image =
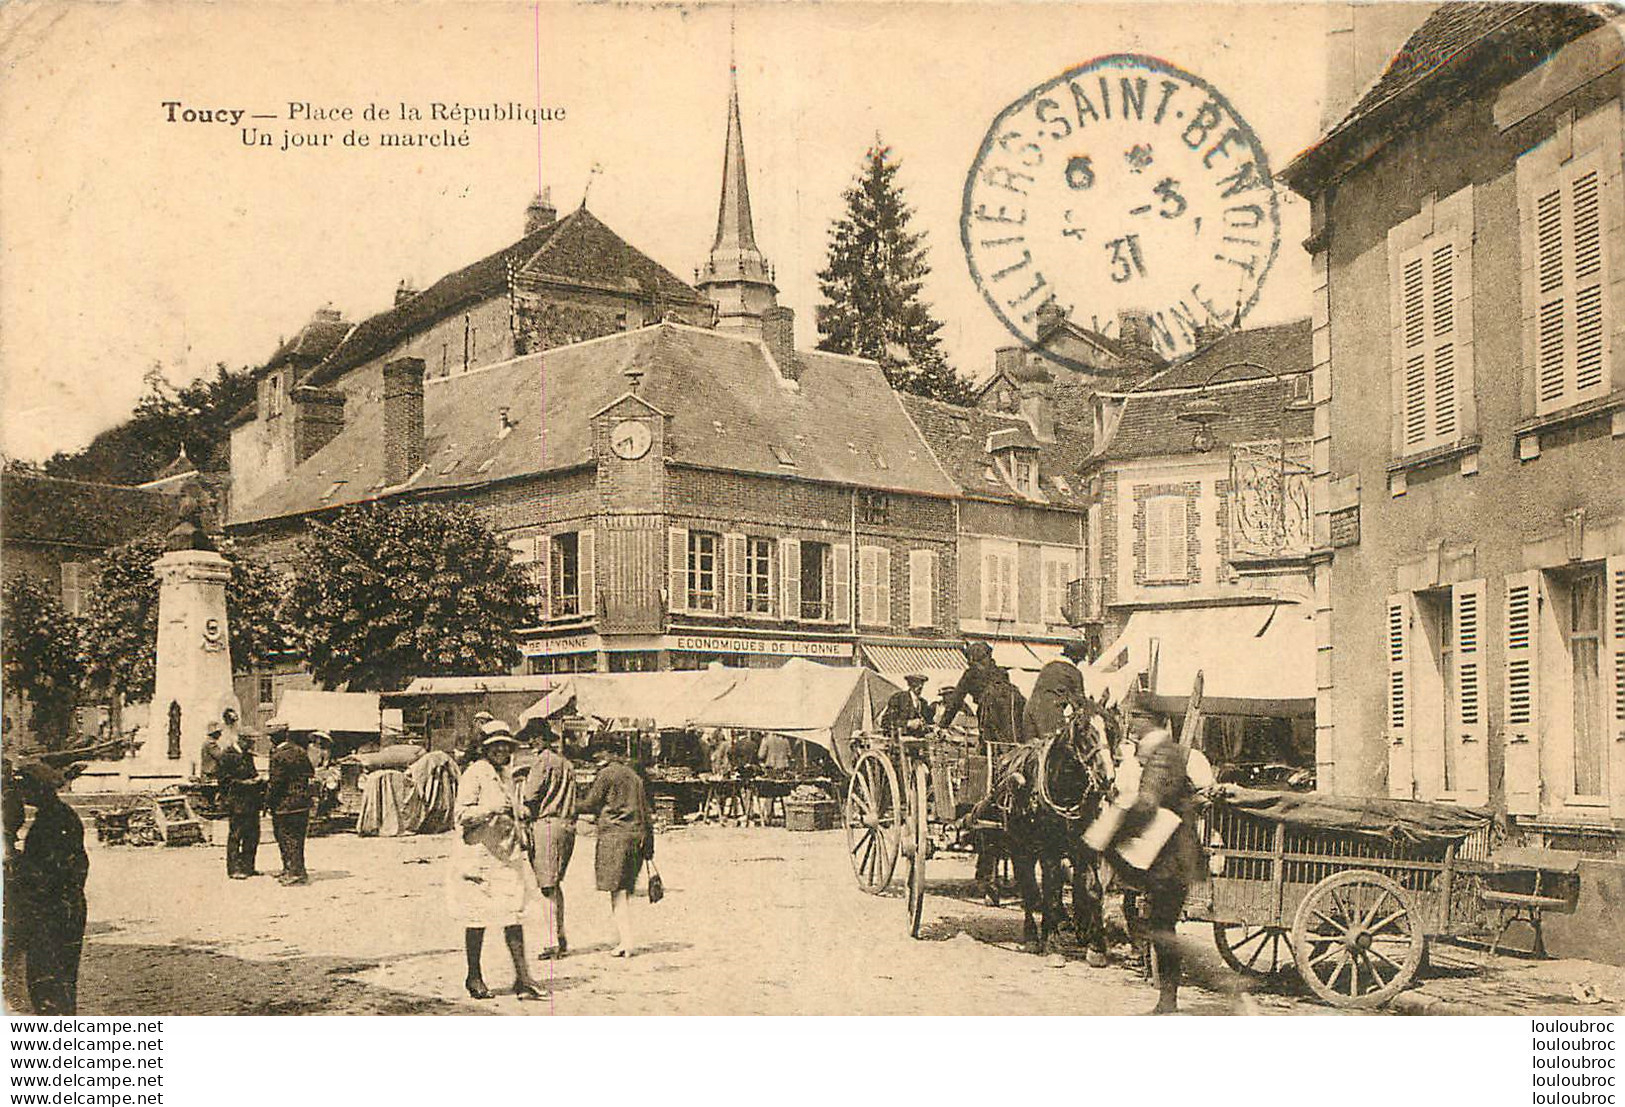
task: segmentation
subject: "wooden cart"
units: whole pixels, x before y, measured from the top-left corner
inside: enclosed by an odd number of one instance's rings
[[[1492,823],[1487,813],[1421,802],[1357,800],[1236,790],[1229,798],[1214,801],[1200,822],[1211,877],[1192,891],[1185,917],[1211,923],[1219,953],[1235,971],[1266,978],[1293,968],[1322,1000],[1339,1007],[1379,1007],[1410,984],[1423,962],[1428,938],[1485,932],[1489,913],[1481,895],[1492,844]]]
[[[918,938],[923,914],[926,862],[936,849],[958,847],[961,837],[951,826],[989,791],[991,770],[990,759],[979,747],[937,734],[893,737],[864,733],[852,736],[852,766],[841,765],[849,774],[844,812],[847,848],[859,888],[876,896],[890,887],[899,860],[905,860],[909,935]]]

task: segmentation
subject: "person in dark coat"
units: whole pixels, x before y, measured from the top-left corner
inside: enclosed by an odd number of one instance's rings
[[[302,885],[310,883],[305,864],[305,842],[310,817],[313,768],[306,749],[310,739],[307,732],[290,732],[285,722],[274,721],[267,727],[278,741],[271,753],[266,801],[272,813],[273,829],[284,867],[277,880],[284,885]]]
[[[1020,724],[1026,701],[1010,680],[1007,669],[994,663],[991,648],[985,642],[975,642],[968,649],[969,664],[956,685],[943,700],[943,712],[939,725],[945,728],[950,727],[965,706],[967,698],[974,700],[980,738],[983,742],[1014,743],[1019,742]]]
[[[967,650],[969,664],[956,685],[944,699],[941,726],[950,726],[969,697],[975,701],[979,735],[984,754],[991,758],[994,754],[987,743],[1014,744],[1020,741],[1020,728],[1026,700],[1010,680],[1006,669],[995,664],[991,647],[986,642],[974,642]],[[977,859],[974,877],[981,889],[985,901],[994,907],[998,905],[997,871],[1001,852],[996,833],[975,832]]]
[[[77,989],[87,911],[85,888],[89,865],[80,818],[58,795],[66,780],[60,771],[40,761],[22,765],[19,782],[22,801],[36,809],[17,863],[13,887],[20,901],[20,931],[24,951],[26,984],[30,1003],[35,1014],[76,1015]]]
[[[521,805],[528,822],[529,856],[543,899],[544,946],[541,956],[545,958],[561,957],[569,950],[565,929],[565,901],[562,882],[573,853],[576,833],[576,787],[574,767],[563,754],[561,738],[544,724],[539,756],[531,768],[521,791]]]
[[[1022,722],[1022,737],[1024,742],[1042,742],[1054,737],[1066,728],[1068,708],[1075,713],[1082,710],[1087,699],[1083,677],[1077,665],[1088,660],[1088,647],[1083,641],[1072,641],[1063,646],[1062,658],[1049,662],[1041,670],[1025,707]]]
[[[632,955],[630,898],[643,862],[654,858],[654,834],[647,793],[643,782],[617,750],[601,746],[595,755],[601,768],[580,805],[579,813],[597,815],[595,871],[597,888],[611,895],[611,909],[620,939],[614,956],[626,958]]]
[[[924,675],[915,673],[905,676],[906,690],[897,692],[890,697],[880,719],[882,730],[891,737],[899,734],[922,735],[934,719],[934,706],[923,698],[922,691],[927,679]]]
[[[218,763],[222,748],[222,740],[223,724],[218,720],[211,720],[206,729],[206,739],[201,748],[198,769],[198,776],[205,783],[216,783],[218,776]]]
[[[1204,754],[1174,741],[1168,731],[1147,722],[1136,723],[1138,737],[1134,754],[1140,766],[1138,792],[1114,840],[1119,844],[1141,832],[1161,808],[1179,816],[1181,822],[1144,873],[1126,874],[1126,883],[1136,888],[1143,928],[1157,957],[1159,999],[1151,1014],[1171,1014],[1177,1010],[1177,996],[1182,977],[1183,954],[1175,930],[1191,886],[1200,878],[1201,853],[1195,830],[1196,801],[1200,795],[1214,787],[1214,773]]]
[[[246,879],[257,874],[256,863],[259,842],[263,791],[247,736],[238,734],[234,743],[222,749],[216,768],[221,790],[221,801],[227,813],[229,824],[226,853],[227,875],[233,879]]]

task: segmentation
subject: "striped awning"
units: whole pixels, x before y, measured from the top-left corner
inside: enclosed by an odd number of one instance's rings
[[[906,675],[917,673],[927,678],[927,694],[934,695],[943,688],[955,685],[966,668],[964,655],[958,647],[943,645],[884,645],[867,643],[860,646],[867,663],[878,672],[900,684]]]
[[[1008,669],[1037,671],[1050,661],[1061,658],[1061,646],[1052,643],[1015,641],[999,641],[991,643],[995,664]]]

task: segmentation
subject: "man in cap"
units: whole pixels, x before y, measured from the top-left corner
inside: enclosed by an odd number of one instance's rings
[[[905,676],[906,690],[895,693],[890,698],[880,720],[882,729],[889,735],[921,735],[932,722],[934,715],[934,706],[923,699],[922,692],[927,679],[923,674],[914,673]]]
[[[205,782],[214,782],[218,776],[218,761],[222,749],[221,745],[223,726],[219,720],[211,720],[206,726],[206,739],[201,748],[198,772],[199,778]]]
[[[6,890],[17,894],[21,910],[18,928],[25,951],[25,975],[30,1004],[36,1014],[76,1015],[77,988],[87,912],[85,890],[89,864],[83,841],[83,821],[58,795],[66,780],[57,768],[36,760],[21,765],[17,783],[23,801],[36,810],[16,863],[14,884]]]
[[[272,813],[273,831],[282,858],[283,868],[277,880],[284,885],[304,885],[310,882],[306,871],[304,853],[311,806],[310,786],[313,775],[312,765],[305,748],[309,741],[309,732],[292,732],[285,721],[274,720],[268,727],[276,744],[271,752],[266,800]]]
[[[1075,713],[1082,711],[1088,698],[1079,665],[1089,659],[1088,645],[1079,639],[1065,643],[1062,649],[1062,658],[1050,661],[1041,670],[1025,707],[1022,722],[1022,738],[1026,742],[1045,741],[1060,733],[1067,725],[1068,709]]]
[[[530,860],[543,896],[544,948],[540,956],[544,958],[562,957],[568,950],[565,928],[565,907],[562,882],[573,852],[576,832],[576,785],[574,767],[562,754],[559,736],[543,723],[538,758],[531,768],[522,789],[521,804],[530,823]]]
[[[239,733],[235,737],[235,742],[224,747],[217,762],[216,773],[221,789],[221,801],[227,813],[229,824],[226,853],[227,875],[233,879],[246,879],[257,874],[255,867],[259,841],[262,793],[259,777],[247,736]]]

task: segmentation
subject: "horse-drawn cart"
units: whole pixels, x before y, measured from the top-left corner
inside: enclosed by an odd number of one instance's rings
[[[1423,962],[1428,938],[1483,932],[1489,928],[1482,892],[1491,852],[1493,825],[1488,813],[1441,804],[1236,790],[1207,807],[1200,832],[1210,860],[1208,883],[1192,889],[1185,917],[1211,923],[1219,953],[1232,968],[1248,976],[1271,977],[1293,966],[1311,990],[1327,1003],[1343,1007],[1374,1007],[1385,1003],[1408,985]]]
[[[918,938],[922,919],[926,862],[937,847],[959,846],[962,837],[953,824],[989,791],[991,767],[978,744],[966,743],[938,730],[924,736],[907,735],[892,737],[866,733],[854,734],[851,745],[853,765],[840,767],[850,772],[843,816],[847,847],[857,883],[863,891],[878,895],[890,887],[899,860],[905,860],[909,936]]]

